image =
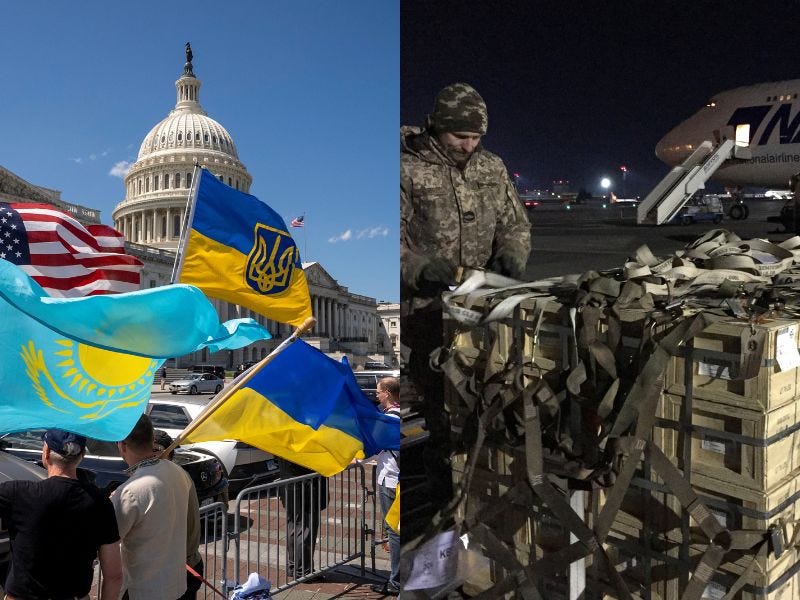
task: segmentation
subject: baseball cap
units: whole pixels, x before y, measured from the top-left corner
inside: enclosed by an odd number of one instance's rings
[[[58,429],[49,429],[44,433],[42,437],[52,451],[64,457],[73,456],[77,456],[85,450],[87,441],[86,437],[62,430]]]
[[[163,451],[172,444],[173,438],[166,432],[160,429],[154,429],[154,451]]]

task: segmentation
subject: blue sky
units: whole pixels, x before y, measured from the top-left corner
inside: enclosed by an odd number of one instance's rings
[[[304,261],[317,261],[349,291],[396,303],[399,299],[398,129],[399,101],[399,2],[388,0],[196,1],[189,3],[145,1],[126,3],[101,1],[57,2],[15,0],[3,2],[0,45],[3,57],[3,97],[0,103],[0,164],[33,184],[61,190],[62,199],[102,210],[102,221],[110,225],[113,207],[125,197],[121,168],[135,160],[144,135],[172,109],[176,100],[174,83],[183,71],[185,42],[192,42],[194,72],[201,81],[200,102],[209,115],[229,131],[253,180],[250,191],[288,220],[305,213],[306,228],[293,230]]]

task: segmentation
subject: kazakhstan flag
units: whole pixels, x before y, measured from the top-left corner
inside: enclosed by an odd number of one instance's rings
[[[242,441],[327,476],[332,476],[346,468],[353,458],[365,458],[385,449],[399,451],[400,421],[379,411],[360,389],[349,367],[332,359],[317,349],[298,339],[281,352],[227,399],[180,442],[187,443],[232,438]]]
[[[180,282],[198,286],[209,296],[243,306],[274,320],[299,327],[311,315],[310,297],[298,250],[282,218],[268,206],[253,196],[236,190],[224,184],[205,169],[201,169],[191,226],[180,272]]]
[[[37,428],[60,428],[98,439],[119,440],[128,434],[145,408],[155,373],[165,358],[187,354],[201,348],[238,348],[271,335],[250,318],[221,324],[213,307],[200,290],[191,286],[177,285],[119,294],[73,298],[51,298],[27,275],[13,264],[0,259],[0,301],[3,317],[0,321],[0,390],[0,433]]]

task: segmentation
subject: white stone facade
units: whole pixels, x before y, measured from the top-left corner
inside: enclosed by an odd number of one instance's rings
[[[381,302],[377,305],[377,310],[382,322],[384,335],[387,337],[393,353],[393,362],[384,361],[391,366],[396,367],[400,366],[400,303]]]
[[[175,256],[184,222],[194,163],[204,166],[229,186],[248,192],[253,179],[239,158],[234,142],[224,127],[208,116],[199,103],[200,81],[193,75],[191,63],[187,63],[183,76],[176,81],[177,101],[174,109],[145,136],[136,162],[125,177],[125,198],[113,211],[115,227],[123,233],[128,241],[128,251],[144,261],[141,283],[142,289],[170,284]],[[303,264],[311,295],[312,311],[317,321],[315,327],[305,338],[309,343],[338,358],[345,354],[354,368],[368,360],[390,360],[394,353],[387,336],[381,334],[383,327],[374,298],[351,293],[326,272],[318,262]],[[258,342],[241,350],[220,352],[210,356],[204,351],[175,359],[174,366],[181,367],[196,363],[211,363],[234,369],[243,363],[260,359],[292,331],[290,326],[269,320],[244,308],[221,301],[212,300],[222,320],[244,317],[253,317],[273,334],[273,340]]]
[[[248,193],[252,179],[246,168],[239,160],[237,150],[231,137],[224,127],[208,116],[198,101],[201,82],[190,72],[176,80],[177,101],[173,110],[146,135],[141,145],[137,159],[125,177],[126,198],[115,207],[112,215],[115,226],[131,242],[162,249],[177,250],[188,202],[195,163],[205,167],[230,186]]]

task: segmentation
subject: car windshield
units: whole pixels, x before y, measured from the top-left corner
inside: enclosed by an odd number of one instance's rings
[[[189,417],[184,410],[177,406],[158,404],[151,404],[149,415],[155,428],[168,429],[183,429],[187,427],[190,421]]]
[[[9,447],[23,449],[40,451],[43,443],[42,436],[45,430],[43,429],[36,429],[20,432],[16,432],[5,435],[2,439]],[[119,454],[116,442],[110,441],[105,441],[87,438],[87,455],[119,457]]]

